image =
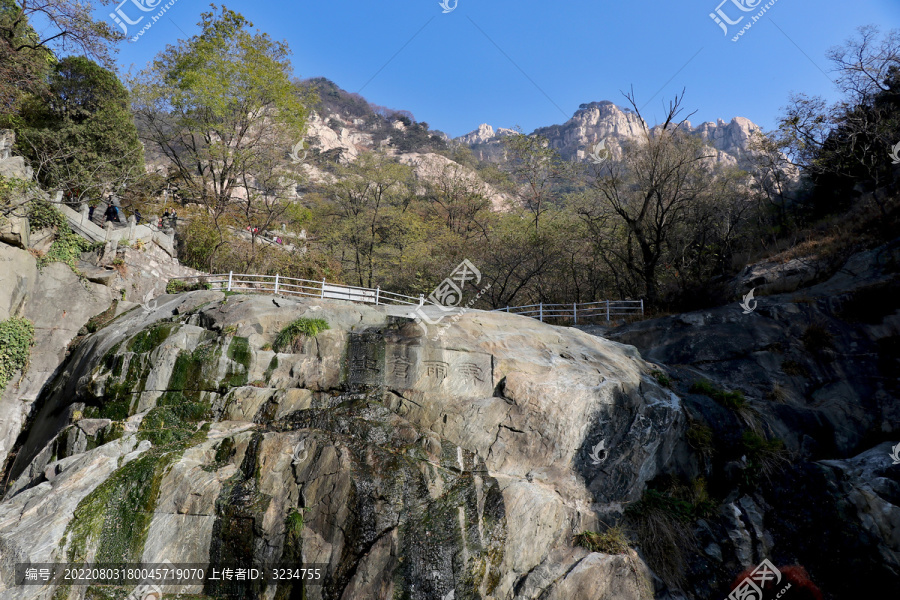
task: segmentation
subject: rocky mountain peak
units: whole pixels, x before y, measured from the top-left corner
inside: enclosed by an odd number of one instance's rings
[[[608,100],[602,100],[599,102],[588,102],[579,106],[572,118],[577,119],[583,115],[599,115],[600,118],[617,118],[621,115],[634,113],[631,109],[623,108]]]
[[[565,160],[587,160],[592,148],[602,140],[614,155],[620,154],[626,141],[641,138],[646,124],[635,111],[619,106],[608,100],[583,103],[566,123],[536,129],[532,134],[546,137]],[[714,162],[734,166],[741,166],[749,154],[752,136],[762,129],[747,118],[735,117],[728,121],[722,119],[712,122],[705,122],[695,127],[688,121],[681,126],[690,134],[701,138],[717,151]],[[457,139],[472,148],[481,160],[501,160],[504,154],[499,146],[499,137],[517,132],[499,128],[495,131],[489,124],[481,124],[478,129]]]
[[[703,123],[694,128],[690,128],[690,122],[686,123],[691,133],[702,138],[707,143],[718,150],[732,154],[740,155],[749,151],[751,141],[754,134],[761,131],[760,127],[745,117],[734,117],[727,123],[722,119],[718,119],[716,123],[710,122]]]
[[[495,139],[519,133],[513,129],[499,127],[495,130],[491,125],[485,123],[480,125],[477,129],[467,134],[456,139],[464,144],[472,146],[473,145],[487,143]]]
[[[492,126],[488,124],[480,124],[477,129],[459,138],[463,143],[468,144],[484,143],[494,137],[495,134]]]

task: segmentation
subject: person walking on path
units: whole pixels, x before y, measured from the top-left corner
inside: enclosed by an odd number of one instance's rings
[[[106,222],[118,221],[117,210],[116,212],[116,207],[111,204],[109,204],[105,212],[105,218]]]

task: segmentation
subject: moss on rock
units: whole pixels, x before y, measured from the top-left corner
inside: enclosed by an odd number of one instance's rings
[[[251,358],[251,354],[248,337],[234,337],[229,346],[227,353],[228,358],[242,365],[249,370]]]
[[[68,542],[68,562],[85,562],[92,550],[96,548],[95,562],[140,562],[143,549],[159,490],[159,486],[164,470],[179,456],[174,453],[162,454],[148,452],[123,466],[80,502],[67,529],[65,538]]]
[[[149,353],[162,344],[165,340],[171,336],[173,332],[180,325],[172,323],[162,323],[141,331],[129,340],[127,347],[128,351],[136,353]]]

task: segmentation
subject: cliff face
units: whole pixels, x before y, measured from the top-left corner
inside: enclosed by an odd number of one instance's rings
[[[35,257],[27,251],[0,243],[0,321],[13,317],[25,317],[35,324],[35,341],[26,373],[13,379],[0,396],[0,464],[4,464],[42,388],[64,360],[67,346],[89,319],[107,309],[114,298],[114,290],[106,286],[82,280],[64,263],[53,263],[39,270]]]
[[[592,600],[726,597],[736,574],[767,559],[780,567],[802,565],[829,600],[866,596],[900,584],[900,468],[890,457],[900,426],[897,380],[897,243],[857,255],[827,281],[798,293],[761,297],[750,315],[733,306],[638,322],[601,337],[504,313],[469,312],[437,336],[415,324],[407,309],[204,291],[161,296],[129,311],[80,342],[42,392],[5,472],[6,490],[0,505],[0,598],[94,600],[100,589],[13,586],[15,562],[318,564],[326,571],[323,586],[254,588],[245,598],[416,599]],[[633,548],[582,547],[576,534],[626,524]],[[299,318],[325,320],[330,328],[273,351],[279,331]],[[221,599],[223,590],[212,584],[183,589],[194,600]]]
[[[746,527],[717,528],[728,521],[710,521],[704,542],[712,545],[703,552],[712,563],[722,539],[729,539],[748,565],[768,556],[783,563],[803,565],[828,598],[857,598],[900,584],[900,310],[896,299],[900,290],[900,239],[855,255],[817,284],[797,290],[801,282],[816,277],[815,269],[792,275],[781,268],[789,265],[759,265],[737,280],[736,300],[729,305],[630,324],[608,333],[609,338],[636,346],[646,359],[665,366],[673,390],[681,396],[696,448],[707,448],[698,472],[727,499],[734,499],[734,513]],[[697,568],[690,582],[701,588],[712,578],[709,570]],[[752,288],[758,294],[743,308],[739,300]],[[764,447],[754,430],[781,447]],[[755,472],[757,477],[749,482],[739,480]],[[726,397],[711,388],[733,392]]]
[[[7,561],[2,572],[2,598],[50,598],[52,591],[10,586],[10,561],[121,560],[132,562],[302,562],[328,565],[327,584],[306,590],[308,598],[639,598],[651,588],[649,572],[635,553],[608,556],[572,545],[573,533],[601,529],[597,516],[620,511],[622,503],[638,499],[646,482],[683,457],[679,439],[685,423],[679,399],[656,383],[634,350],[575,330],[552,327],[522,317],[472,311],[451,327],[438,343],[431,342],[401,308],[373,308],[337,302],[297,301],[206,292],[162,297],[123,315],[82,343],[50,387],[8,474],[12,485],[0,507],[0,549]],[[280,354],[269,349],[280,329],[300,316],[325,319],[331,328]],[[211,588],[187,590],[216,597]]]
[[[25,373],[16,375],[0,396],[0,465],[5,463],[42,390],[63,362],[68,352],[68,347],[80,333],[85,334],[90,320],[105,313],[110,317],[133,306],[135,302],[144,302],[163,293],[170,277],[189,276],[198,272],[181,265],[158,246],[151,244],[142,249],[123,248],[116,252],[109,243],[96,262],[79,261],[77,272],[64,263],[57,262],[41,267],[33,254],[29,251],[0,242],[0,321],[13,317],[24,317],[35,325],[35,339]],[[118,271],[108,266],[115,258],[121,261]],[[50,231],[36,232],[35,239],[48,237]],[[29,230],[27,219],[23,219],[25,232]]]
[[[622,109],[610,102],[606,101],[584,105],[564,124],[540,128],[534,133],[548,137],[552,147],[556,148],[564,158],[586,159],[594,146],[602,140],[606,140],[607,144],[613,147],[620,147],[625,141],[637,139],[642,136],[643,124],[637,114]]]
[[[411,166],[418,182],[425,183],[430,182],[444,186],[448,189],[465,190],[469,192],[479,194],[490,201],[492,209],[496,211],[502,211],[515,202],[513,198],[483,181],[477,173],[439,154],[429,153],[422,154],[414,153],[405,153],[396,157],[400,163]]]

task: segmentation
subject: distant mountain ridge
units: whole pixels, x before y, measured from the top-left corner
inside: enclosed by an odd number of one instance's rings
[[[582,103],[571,119],[560,125],[552,125],[536,129],[533,133],[547,138],[551,146],[557,150],[565,160],[587,160],[594,146],[602,141],[613,154],[620,153],[625,141],[639,138],[642,134],[643,124],[639,116],[632,110],[620,107],[609,101]],[[717,122],[706,122],[694,127],[688,121],[683,125],[689,133],[702,139],[717,151],[716,163],[733,166],[743,166],[750,153],[750,143],[754,133],[762,131],[760,127],[748,119],[734,116],[729,123],[720,118]],[[503,155],[501,139],[515,131],[482,124],[479,128],[468,134],[458,137],[456,141],[468,145],[480,160],[499,161]]]
[[[362,151],[380,148],[389,152],[426,154],[443,149],[450,138],[442,132],[430,129],[427,123],[417,122],[410,111],[388,109],[371,103],[358,94],[348,93],[326,78],[314,78],[304,84],[314,89],[322,102],[311,122],[310,132],[323,151],[342,149],[344,157],[352,160]],[[603,141],[614,155],[621,153],[624,142],[640,138],[644,124],[634,111],[606,100],[581,104],[572,117],[564,123],[537,128],[531,133],[546,137],[565,160],[588,160],[595,145]],[[687,121],[684,126],[691,134],[702,139],[718,152],[714,162],[724,165],[745,167],[749,156],[751,139],[761,128],[745,117],[735,117],[728,121],[705,122],[695,126]],[[501,142],[504,137],[517,134],[516,130],[483,123],[471,132],[452,140],[470,148],[478,160],[502,163],[505,152]]]

